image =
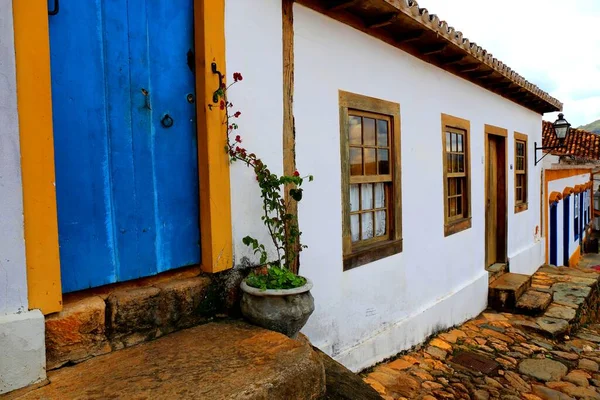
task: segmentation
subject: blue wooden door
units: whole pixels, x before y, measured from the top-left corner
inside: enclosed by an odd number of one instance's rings
[[[63,290],[67,292],[152,275],[166,270],[200,262],[196,123],[193,60],[193,0],[61,0],[59,14],[50,17],[51,60],[59,236]]]
[[[563,200],[563,262],[563,266],[569,266],[570,255],[569,251],[571,239],[570,234],[570,196],[565,196]]]
[[[557,228],[557,220],[558,222],[557,213],[558,208],[557,203],[551,203],[550,208],[550,254],[549,258],[552,265],[557,265],[558,257],[557,258],[558,251]]]

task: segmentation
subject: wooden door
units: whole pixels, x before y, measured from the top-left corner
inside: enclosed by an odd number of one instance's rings
[[[486,180],[486,265],[489,266],[495,263],[506,261],[506,185],[505,160],[505,141],[504,137],[492,135],[488,135],[487,145]]]
[[[549,259],[551,265],[558,265],[558,226],[557,228],[558,220],[558,207],[557,203],[552,203],[550,206],[550,255]]]
[[[570,234],[570,214],[571,196],[568,195],[563,198],[563,261],[562,266],[569,266],[569,261],[570,255],[569,248],[572,241]],[[555,265],[560,266],[560,264],[552,264]]]
[[[194,70],[190,55],[193,50],[193,0],[62,0],[58,14],[49,18],[50,32],[56,179],[62,283],[66,292],[152,275],[162,271],[200,262],[197,151]]]

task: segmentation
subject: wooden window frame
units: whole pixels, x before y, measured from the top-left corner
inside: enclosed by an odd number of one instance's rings
[[[470,121],[460,118],[445,114],[441,114],[442,161],[443,183],[444,222],[444,236],[446,237],[468,229],[472,227],[471,200],[471,182],[470,125]],[[466,204],[463,207],[463,217],[456,219],[450,219],[448,215],[448,185],[447,183],[448,177],[446,157],[446,132],[447,128],[453,128],[464,132],[466,143],[462,145],[465,146],[465,170],[466,186],[464,194]]]
[[[401,155],[400,104],[339,90],[340,121],[341,184],[342,198],[342,228],[343,250],[343,270],[346,271],[401,252],[403,247],[402,238],[402,207],[401,184]],[[378,114],[390,118],[390,164],[392,179],[392,188],[389,195],[389,209],[388,222],[389,238],[382,240],[369,241],[369,243],[352,243],[350,223],[350,168],[349,164],[350,156],[348,138],[349,111]]]
[[[528,182],[529,172],[528,142],[528,136],[525,134],[514,132],[514,185],[515,201],[514,212],[517,213],[528,210],[529,188]],[[525,146],[524,163],[524,172],[519,172],[517,169],[517,142],[524,142]],[[519,174],[523,174],[525,178],[525,182],[524,191],[525,189],[524,201],[517,201],[517,178]]]

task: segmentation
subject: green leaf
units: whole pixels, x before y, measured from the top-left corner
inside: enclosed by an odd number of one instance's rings
[[[292,188],[294,189],[290,189],[289,193],[292,198],[296,201],[300,201],[302,199],[302,195],[303,189],[298,189]]]

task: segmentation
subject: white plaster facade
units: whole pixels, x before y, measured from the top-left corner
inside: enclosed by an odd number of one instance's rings
[[[11,0],[0,1],[0,199],[0,390],[0,394],[25,386],[45,378],[44,317],[38,310],[28,311],[27,286],[21,177],[18,116],[17,109],[14,36]]]
[[[316,309],[304,330],[313,343],[353,370],[360,370],[423,341],[428,335],[471,318],[484,309],[487,302],[488,278],[485,268],[484,124],[496,125],[508,130],[508,255],[511,272],[532,273],[543,263],[545,254],[540,229],[540,166],[534,167],[533,142],[541,143],[541,115],[413,57],[387,44],[297,4],[294,8],[295,69],[294,106],[297,169],[303,174],[314,174],[315,181],[306,185],[298,213],[303,242],[309,246],[301,255],[301,273],[313,280]],[[342,231],[339,89],[398,103],[401,109],[403,252],[343,273]],[[226,14],[227,62],[229,72],[242,71],[245,80],[230,92],[230,99],[242,112],[240,126],[245,148],[260,154],[274,171],[282,168],[282,85],[281,0],[262,0],[250,3],[244,0],[228,0]],[[442,113],[470,120],[472,228],[444,238],[444,224],[441,119]],[[247,234],[267,239],[260,222],[260,203],[252,172],[242,166],[234,166],[231,170],[235,257],[237,265],[256,260],[240,241]],[[528,210],[514,214],[514,131],[528,135],[529,185]]]

